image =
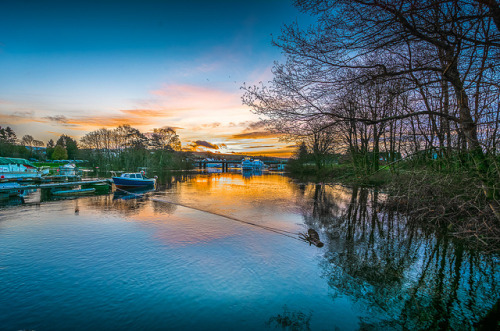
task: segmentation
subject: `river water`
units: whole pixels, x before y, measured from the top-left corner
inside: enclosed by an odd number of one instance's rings
[[[141,197],[119,193],[48,201],[38,191],[21,201],[5,203],[0,207],[0,330],[168,330],[172,329],[235,330],[285,329],[294,330],[423,329],[449,328],[466,330],[475,328],[499,301],[499,256],[467,250],[459,242],[413,227],[404,216],[385,211],[379,205],[385,196],[373,189],[351,188],[330,184],[298,183],[280,173],[245,177],[239,173],[189,173],[162,177],[158,189]],[[325,245],[320,248],[300,240],[297,234],[310,228],[316,229]]]

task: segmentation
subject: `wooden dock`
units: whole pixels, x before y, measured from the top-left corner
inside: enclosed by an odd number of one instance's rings
[[[113,183],[112,179],[101,179],[103,180],[81,181],[70,182],[58,183],[32,184],[28,185],[22,185],[18,187],[13,188],[13,187],[8,188],[4,188],[0,187],[0,193],[1,191],[22,190],[45,189],[52,188],[71,187],[80,185],[93,184],[106,183],[110,185]]]

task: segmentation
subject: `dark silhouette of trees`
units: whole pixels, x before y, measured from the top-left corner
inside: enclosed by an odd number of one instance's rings
[[[0,126],[0,142],[10,144],[16,144],[17,140],[17,137],[14,131],[8,126],[5,128],[1,128]]]
[[[46,155],[47,159],[52,159],[52,155],[54,151],[55,147],[55,144],[53,140],[51,139],[47,142],[46,149]]]
[[[494,212],[500,219],[498,162],[493,155],[498,155],[500,86],[497,66],[500,53],[499,6],[495,0],[296,0],[295,4],[301,10],[317,17],[317,23],[305,29],[294,23],[284,26],[281,35],[272,42],[283,51],[286,61],[273,66],[273,80],[266,84],[242,87],[245,92],[243,102],[251,107],[254,112],[266,118],[271,129],[284,134],[296,134],[291,128],[304,127],[312,123],[322,123],[319,130],[328,130],[340,140],[357,170],[368,174],[378,170],[382,152],[391,161],[397,155],[424,155],[430,159],[447,159],[450,169],[459,155],[462,166],[475,171]]]
[[[26,158],[30,157],[31,151],[27,149],[23,146],[18,144],[18,140],[16,135],[12,128],[8,127],[4,128],[0,127],[0,156],[9,157],[19,157]]]
[[[31,135],[24,135],[21,140],[21,144],[29,148],[29,157],[32,157],[33,155],[33,151],[34,147],[39,147],[43,146],[43,142],[39,140],[34,139]]]

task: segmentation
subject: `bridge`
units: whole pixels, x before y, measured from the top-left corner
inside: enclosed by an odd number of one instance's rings
[[[208,165],[215,165],[212,167],[221,167],[224,172],[226,172],[229,170],[229,166],[232,165],[235,169],[237,165],[241,165],[242,160],[214,160],[198,159],[192,161],[198,168],[202,169],[206,169]],[[278,169],[280,164],[284,166],[287,162],[287,160],[266,160],[261,161],[268,166],[272,166],[275,165]]]

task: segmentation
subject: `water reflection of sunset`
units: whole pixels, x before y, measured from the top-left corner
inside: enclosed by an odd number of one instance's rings
[[[296,233],[303,230],[302,221],[299,209],[296,204],[302,194],[297,184],[291,182],[289,178],[275,174],[259,176],[244,177],[239,173],[208,173],[185,177],[180,182],[173,177],[165,190],[154,192],[155,201],[144,199],[136,199],[126,200],[106,198],[95,198],[88,201],[93,209],[97,205],[108,210],[125,215],[125,220],[138,223],[142,226],[150,226],[155,232],[154,236],[169,245],[187,245],[207,242],[237,237],[246,232],[257,231],[266,231],[257,227],[237,222],[211,213],[215,213],[262,225]],[[174,202],[182,206],[176,205],[168,202]],[[189,209],[190,206],[199,210]],[[307,191],[313,189],[308,187]]]

